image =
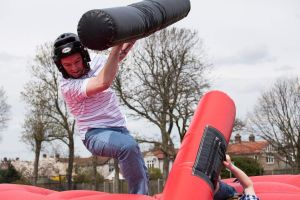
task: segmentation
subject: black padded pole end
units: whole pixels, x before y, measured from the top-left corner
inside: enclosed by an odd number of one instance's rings
[[[144,0],[144,1],[132,4],[127,6],[111,8],[90,10],[84,14],[79,21],[77,31],[80,39],[85,47],[95,50],[104,50],[115,45],[145,37],[174,23],[187,16],[190,10],[190,4],[189,0]]]
[[[87,12],[81,17],[77,31],[78,31],[78,35],[83,45],[86,46],[91,49],[96,50],[104,50],[110,47],[113,40],[114,41],[116,28],[112,18],[107,13],[102,10],[91,10]]]

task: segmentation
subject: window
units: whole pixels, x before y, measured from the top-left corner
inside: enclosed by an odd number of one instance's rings
[[[269,164],[273,164],[274,162],[274,156],[271,154],[267,154],[266,159],[266,163]]]
[[[153,160],[148,160],[147,163],[147,168],[153,168],[154,167],[154,163]]]
[[[254,159],[257,160],[258,160],[258,156],[256,155],[254,155]]]
[[[268,145],[266,149],[266,152],[270,152],[274,151],[274,148],[270,145]]]
[[[108,163],[109,168],[109,172],[115,171],[114,170],[114,162],[112,158]]]
[[[109,172],[112,172],[114,170],[114,166],[110,165],[109,166]]]

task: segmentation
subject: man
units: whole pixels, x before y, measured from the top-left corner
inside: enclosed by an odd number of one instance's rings
[[[54,43],[54,54],[53,59],[60,72],[62,73],[63,77],[60,81],[60,85],[63,96],[72,114],[74,115],[81,139],[88,150],[95,155],[114,158],[119,160],[120,167],[124,177],[127,181],[129,186],[129,192],[137,194],[148,194],[148,173],[141,153],[137,143],[126,128],[126,120],[120,109],[115,93],[110,87],[118,71],[118,64],[127,54],[135,42],[121,44],[112,48],[108,58],[97,55],[90,63],[90,57],[88,52],[82,44],[76,34],[70,33],[64,33],[57,38]]]

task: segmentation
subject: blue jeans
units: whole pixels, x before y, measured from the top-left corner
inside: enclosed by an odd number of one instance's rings
[[[119,161],[120,169],[124,178],[128,183],[129,188],[129,192],[133,194],[143,194],[148,195],[148,176],[147,169],[144,162],[140,149],[135,139],[131,136],[126,128],[118,127],[112,128],[97,128],[91,129],[86,133],[85,137],[84,144],[89,151],[94,155],[106,157],[111,157],[116,159]]]
[[[236,192],[235,188],[222,181],[219,181],[219,187],[218,191],[214,194],[214,200],[226,200],[232,198],[234,196]]]

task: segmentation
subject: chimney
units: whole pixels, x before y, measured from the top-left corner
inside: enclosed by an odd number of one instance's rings
[[[235,143],[241,143],[241,136],[237,133],[235,136]]]
[[[255,138],[254,134],[250,134],[249,137],[249,142],[255,142]]]

